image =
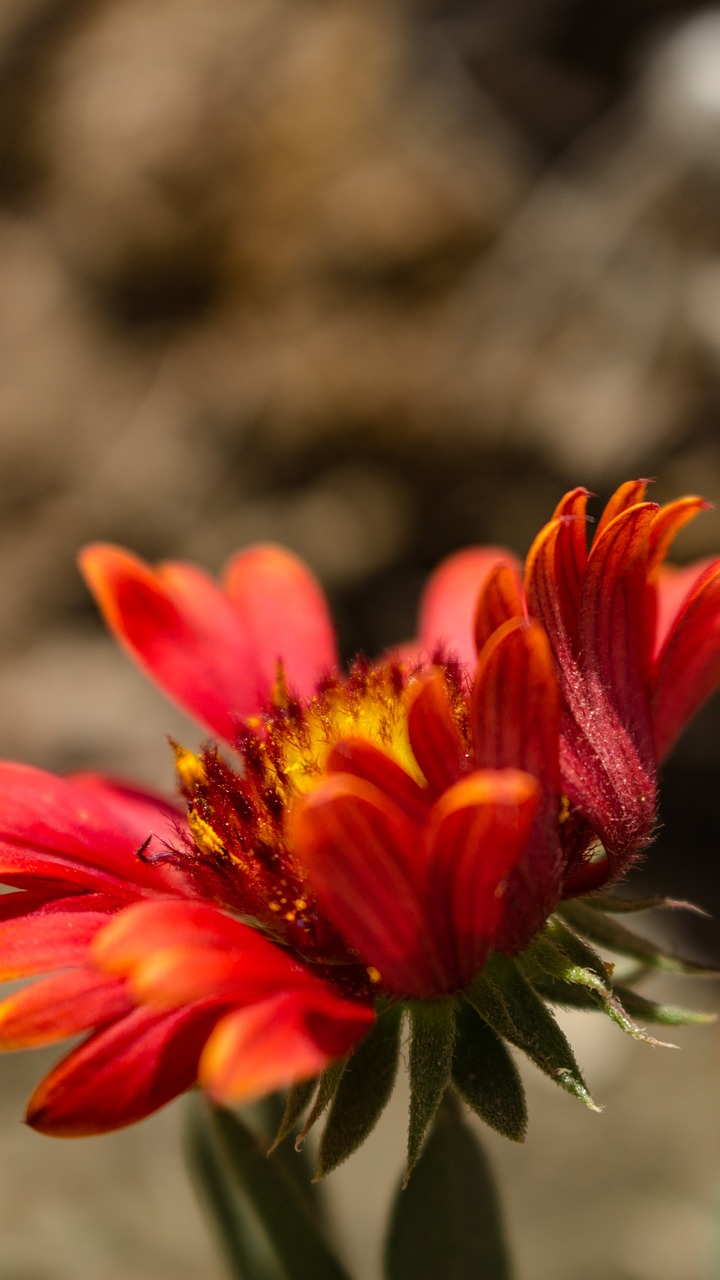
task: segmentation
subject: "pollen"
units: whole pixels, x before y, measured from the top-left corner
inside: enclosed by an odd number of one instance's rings
[[[184,790],[189,791],[204,783],[206,779],[205,769],[201,759],[190,751],[184,748],[175,742],[171,742],[174,754],[176,769],[179,781]]]
[[[378,969],[374,966],[368,966],[366,970],[370,982],[375,985],[380,983],[382,975]]]
[[[188,814],[188,821],[195,842],[205,854],[214,855],[224,855],[225,847],[221,839],[210,824],[203,819],[191,809]]]

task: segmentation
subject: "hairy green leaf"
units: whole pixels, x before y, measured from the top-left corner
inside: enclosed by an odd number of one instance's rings
[[[463,1099],[486,1123],[511,1140],[523,1142],[527,1126],[527,1113],[523,1086],[515,1062],[500,1038],[469,1003],[461,1002],[456,1017],[456,1039],[452,1067],[453,1083]]]

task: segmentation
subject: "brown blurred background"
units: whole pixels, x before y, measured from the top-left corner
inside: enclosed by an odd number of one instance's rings
[[[192,557],[214,571],[238,545],[271,537],[309,559],[332,595],[345,651],[375,651],[410,634],[423,575],[443,555],[468,541],[504,542],[522,553],[564,489],[582,482],[604,496],[627,476],[656,475],[659,500],[694,490],[720,502],[720,9],[677,0],[136,0],[2,0],[0,29],[0,752],[56,769],[95,766],[170,785],[165,733],[196,741],[198,732],[162,702],[104,637],[72,564],[78,545],[99,538],[120,541],[149,557]],[[540,1083],[531,1089],[532,1135],[518,1151],[493,1141],[522,1280],[701,1280],[719,1276],[720,1130],[718,1030],[687,1032],[683,1055],[650,1051],[580,1019],[581,1058],[607,1113],[593,1117]],[[39,1139],[18,1126],[22,1098],[49,1059],[40,1053],[1,1061],[0,1278],[10,1280],[214,1280],[222,1275],[184,1182],[178,1143],[181,1105],[128,1134],[74,1144]],[[662,833],[649,865],[634,881],[720,909],[718,870],[720,750],[717,703],[699,718],[667,770]],[[356,1249],[357,1280],[375,1280],[377,1169],[400,1170],[400,1109],[364,1155],[335,1179]],[[720,514],[708,512],[681,536],[678,559],[720,550]],[[698,957],[720,957],[716,923],[702,921],[683,942]],[[672,994],[712,1006],[713,989]]]

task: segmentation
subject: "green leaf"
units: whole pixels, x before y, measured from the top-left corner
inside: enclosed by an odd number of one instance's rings
[[[671,1026],[711,1024],[716,1021],[717,1015],[658,1003],[630,989],[619,986],[614,988],[616,994],[629,1014],[657,1024]]]
[[[439,1001],[424,1001],[413,1004],[410,1008],[411,1036],[409,1062],[410,1096],[407,1165],[405,1177],[406,1184],[417,1161],[427,1132],[449,1083],[455,1035],[455,1014],[453,1001],[447,999]]]
[[[573,927],[596,943],[607,947],[618,954],[636,959],[657,969],[668,972],[709,976],[717,976],[718,970],[681,959],[651,940],[638,936],[621,924],[598,911],[578,902],[567,902],[560,909],[560,914]]]
[[[466,999],[498,1034],[520,1048],[541,1070],[562,1087],[593,1110],[600,1110],[593,1101],[580,1072],[570,1045],[548,1008],[514,962],[496,955],[466,994]]]
[[[233,1253],[228,1250],[237,1276],[246,1280],[348,1280],[348,1275],[329,1247],[314,1215],[308,1208],[280,1161],[267,1157],[265,1145],[240,1118],[229,1111],[202,1101],[197,1108],[193,1126],[193,1155],[198,1151],[205,1161],[194,1160],[198,1181],[219,1224],[219,1209],[224,1213],[222,1231],[224,1240],[232,1239]],[[208,1194],[207,1170],[214,1174],[216,1193],[224,1169],[227,1181],[219,1197]],[[251,1253],[248,1247],[262,1240],[264,1252]]]
[[[448,1094],[440,1108],[416,1169],[407,1189],[398,1191],[391,1219],[385,1257],[385,1280],[513,1280],[505,1241],[498,1199],[491,1170],[476,1136],[462,1120],[453,1098]]]
[[[191,1109],[186,1140],[186,1152],[192,1180],[197,1190],[198,1196],[212,1223],[231,1275],[238,1280],[286,1280],[286,1274],[272,1256],[266,1239],[255,1216],[233,1192],[231,1173],[205,1117],[197,1104]]]
[[[317,1177],[324,1177],[343,1162],[358,1148],[374,1127],[391,1094],[397,1072],[402,1006],[393,1005],[380,1015],[369,1033],[350,1055],[340,1077],[319,1146]]]
[[[456,1019],[456,1038],[452,1069],[453,1083],[463,1099],[486,1123],[511,1140],[523,1142],[527,1127],[527,1113],[523,1085],[514,1061],[501,1039],[468,1003],[462,1002],[458,1009]]]

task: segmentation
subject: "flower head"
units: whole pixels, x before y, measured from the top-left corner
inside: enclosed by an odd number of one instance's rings
[[[635,1036],[632,992],[621,997],[586,938],[637,954],[637,942],[605,917],[606,900],[568,901],[619,876],[650,839],[655,816],[657,762],[689,715],[720,678],[720,563],[668,577],[660,565],[673,532],[703,505],[695,498],[657,509],[636,483],[619,489],[600,521],[590,552],[585,549],[585,490],[569,493],[530,550],[524,580],[512,555],[497,549],[470,550],[446,561],[427,587],[417,645],[373,663],[361,658],[341,672],[327,605],[306,567],[278,547],[258,547],[233,559],[221,587],[187,564],[151,568],[117,547],[90,547],[81,566],[113,632],[151,676],[225,744],[175,750],[181,805],[91,776],[60,780],[9,764],[0,771],[2,876],[21,891],[1,898],[0,949],[5,977],[59,970],[0,1004],[0,1041],[9,1048],[90,1032],[39,1088],[29,1107],[31,1123],[54,1133],[94,1132],[138,1119],[199,1079],[216,1100],[239,1100],[325,1072],[324,1101],[336,1095],[328,1126],[344,1132],[341,1064],[346,1054],[397,1057],[400,1014],[407,1009],[411,1028],[411,1162],[449,1080],[490,1123],[517,1138],[525,1128],[522,1095],[503,1041],[517,1045],[564,1087],[589,1100],[575,1061],[544,1001],[596,1003]],[[351,1124],[326,1168],[359,1139]],[[644,1000],[645,1018],[664,1014]]]

